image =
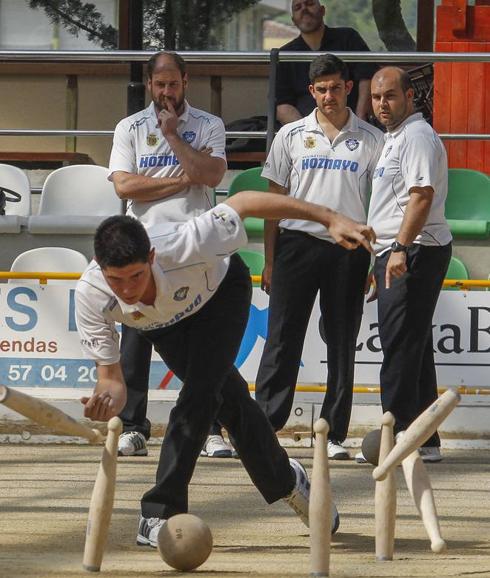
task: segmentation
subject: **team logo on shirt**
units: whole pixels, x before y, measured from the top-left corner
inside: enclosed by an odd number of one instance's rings
[[[345,142],[346,147],[351,151],[353,151],[357,149],[360,143],[359,142],[357,139],[347,139]]]
[[[147,135],[147,140],[146,138],[147,145],[152,147],[157,145],[158,143],[158,139],[157,135],[151,133]]]
[[[217,212],[216,210],[212,212],[213,218],[216,220],[224,222],[227,220],[228,215],[226,211]]]
[[[189,289],[188,285],[187,287],[182,287],[176,291],[175,291],[173,299],[176,301],[182,301],[186,299]]]
[[[316,144],[316,140],[315,137],[310,135],[311,136],[307,136],[304,141],[304,145],[306,149],[310,149],[315,148]]]
[[[131,316],[133,320],[137,321],[145,317],[144,314],[139,311],[135,311],[131,313]]]
[[[193,142],[194,141],[196,137],[196,133],[193,131],[185,131],[182,135],[183,140],[189,144]]]
[[[386,149],[384,157],[386,158],[390,153],[392,150],[393,146],[390,146]]]

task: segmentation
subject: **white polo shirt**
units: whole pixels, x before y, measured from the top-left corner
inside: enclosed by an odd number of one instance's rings
[[[366,222],[367,206],[371,179],[382,145],[382,131],[361,120],[351,110],[347,122],[331,144],[318,122],[315,109],[311,114],[300,120],[284,125],[276,135],[263,170],[262,176],[288,189],[289,196],[326,206],[361,222]],[[302,220],[285,219],[280,221],[279,226],[284,229],[303,231],[318,238],[334,242],[326,229],[320,224]]]
[[[227,204],[219,204],[213,209],[193,219],[179,223],[166,222],[148,229],[148,233],[156,255],[152,268],[157,290],[155,302],[151,306],[140,303],[127,305],[115,295],[105,280],[100,268],[95,261],[91,262],[77,284],[75,295],[77,325],[83,351],[85,356],[103,365],[116,363],[119,359],[119,337],[115,327],[116,322],[144,330],[151,330],[172,325],[200,310],[205,303],[213,296],[226,274],[229,263],[229,256],[247,243],[247,237],[241,220],[236,212]]]
[[[120,121],[115,130],[109,166],[111,181],[113,172],[120,171],[152,177],[176,177],[182,172],[179,161],[159,128],[153,101],[147,108]],[[148,202],[129,201],[127,214],[135,217],[147,227],[157,224],[163,220],[180,222],[196,216],[214,206],[206,185],[194,185],[167,198]],[[226,160],[225,151],[225,130],[222,120],[215,116],[192,107],[185,101],[184,113],[179,117],[177,133],[186,142],[197,150],[207,147],[212,149],[211,156]]]
[[[378,255],[388,250],[398,234],[410,196],[410,188],[430,186],[434,189],[434,196],[427,220],[421,232],[413,242],[425,245],[440,246],[448,244],[452,238],[444,213],[448,184],[448,175],[447,156],[443,143],[433,129],[424,119],[422,113],[416,113],[409,116],[395,131],[385,134],[385,143],[374,174],[368,218],[368,224],[372,226],[377,236],[375,251]]]

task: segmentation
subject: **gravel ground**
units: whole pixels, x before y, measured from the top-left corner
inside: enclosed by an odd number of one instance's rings
[[[398,468],[399,489],[395,560],[391,562],[376,562],[374,558],[374,483],[371,477],[372,467],[348,462],[331,462],[331,475],[335,500],[341,515],[341,526],[332,543],[330,576],[335,577],[450,577],[455,576],[490,577],[490,534],[488,490],[490,451],[446,451],[444,462],[428,466],[437,502],[443,535],[450,548],[442,555],[434,555]],[[0,577],[66,578],[86,575],[81,566],[88,506],[102,448],[77,445],[50,446],[2,445],[0,451]],[[194,573],[202,578],[253,576],[282,577],[309,575],[309,550],[308,531],[290,509],[282,502],[268,506],[254,488],[238,460],[200,458],[190,489],[190,511],[204,519],[210,526],[215,539],[211,557]],[[158,454],[157,448],[152,446],[149,457],[120,459],[115,504],[108,544],[102,568],[102,574],[119,578],[150,576],[183,576],[164,564],[156,551],[135,546],[135,534],[139,509],[139,498],[154,480]],[[311,472],[312,450],[290,450]]]

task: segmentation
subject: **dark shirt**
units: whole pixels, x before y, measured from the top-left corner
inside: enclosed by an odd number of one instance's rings
[[[295,106],[303,117],[307,115],[315,108],[316,104],[308,89],[309,83],[309,70],[310,62],[279,62],[277,73],[276,92],[276,106],[282,104],[289,104]],[[368,46],[356,30],[346,27],[339,27],[333,28],[326,26],[318,52],[369,51]],[[350,77],[355,83],[346,103],[355,112],[358,96],[358,81],[364,79],[371,79],[378,67],[370,63],[348,63]],[[301,35],[280,48],[281,51],[312,51]]]

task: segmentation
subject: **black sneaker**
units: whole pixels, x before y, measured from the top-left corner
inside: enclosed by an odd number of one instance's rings
[[[158,542],[158,534],[162,526],[166,523],[166,519],[156,518],[146,518],[140,515],[137,538],[136,541],[137,545],[144,546],[149,546],[153,548],[157,548]]]
[[[442,461],[443,458],[440,451],[440,448],[435,446],[432,447],[428,446],[423,446],[419,448],[419,454],[424,462],[434,463]]]

